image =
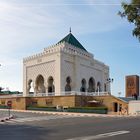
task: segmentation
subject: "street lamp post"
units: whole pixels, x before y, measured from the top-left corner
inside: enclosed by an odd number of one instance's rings
[[[114,79],[112,78],[107,78],[107,83],[109,83],[110,87],[110,94],[111,92],[111,83],[113,83]]]
[[[121,93],[122,92],[118,92],[119,98],[121,94]]]

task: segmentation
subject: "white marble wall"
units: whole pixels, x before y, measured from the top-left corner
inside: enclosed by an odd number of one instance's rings
[[[52,76],[54,79],[55,91],[56,95],[62,95],[61,93],[65,91],[66,79],[68,76],[71,77],[72,82],[71,83],[71,87],[73,91],[80,91],[81,84],[81,80],[84,78],[85,79],[87,83],[87,88],[88,86],[88,82],[91,76],[95,79],[96,85],[98,81],[101,83],[101,88],[103,92],[104,90],[104,83],[106,83],[106,80],[109,76],[109,67],[107,66],[103,63],[94,59],[94,56],[90,53],[86,52],[71,45],[67,43],[63,42],[63,43],[53,46],[44,49],[43,53],[28,57],[23,60],[23,87],[24,97],[28,94],[27,90],[28,86],[28,81],[31,79],[33,81],[33,85],[35,85],[35,82],[38,75],[42,75],[44,78],[46,90],[47,92],[47,81],[49,76]],[[110,87],[108,86],[107,91]]]

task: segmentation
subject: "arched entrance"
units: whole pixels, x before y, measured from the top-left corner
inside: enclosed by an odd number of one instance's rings
[[[93,77],[92,76],[89,80],[88,85],[89,85],[88,90],[88,92],[95,92],[95,81]]]
[[[56,92],[55,91],[54,80],[52,76],[51,75],[48,79],[48,93]]]
[[[31,79],[28,81],[27,90],[29,94],[34,92],[33,83],[33,81]]]
[[[36,79],[36,93],[45,93],[46,92],[44,84],[44,79],[42,75],[38,75]]]
[[[87,80],[83,79],[82,78],[80,91],[82,92],[86,92],[86,81]]]
[[[65,91],[71,91],[71,79],[72,78],[68,77],[67,76],[66,81]]]
[[[101,92],[101,83],[99,82],[97,82],[97,92]]]

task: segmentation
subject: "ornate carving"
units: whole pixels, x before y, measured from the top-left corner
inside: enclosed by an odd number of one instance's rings
[[[41,63],[42,61],[42,59],[40,57],[38,60],[37,58],[37,63]]]
[[[128,79],[127,84],[127,88],[129,89],[133,89],[135,86],[134,79]]]

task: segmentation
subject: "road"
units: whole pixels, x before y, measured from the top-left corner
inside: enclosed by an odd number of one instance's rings
[[[138,140],[140,136],[140,117],[103,117],[99,116],[97,117],[88,117],[86,116],[84,117],[68,115],[59,115],[28,113],[21,113],[13,112],[13,114],[17,117],[14,119],[0,124],[0,140],[54,140],[93,140],[97,139],[106,140]],[[0,113],[1,115],[3,112]]]

